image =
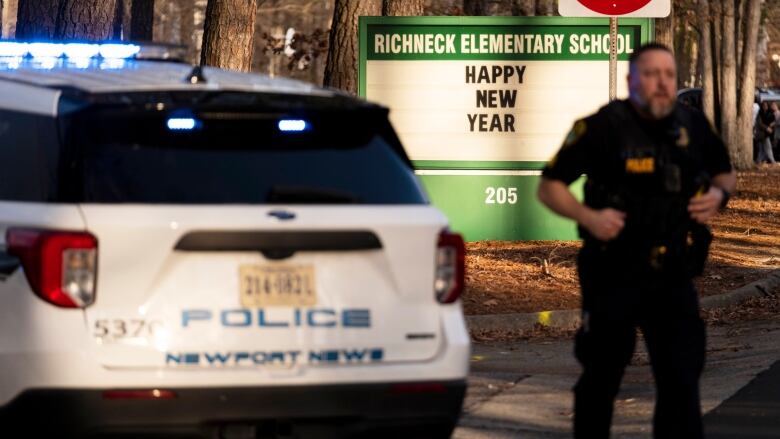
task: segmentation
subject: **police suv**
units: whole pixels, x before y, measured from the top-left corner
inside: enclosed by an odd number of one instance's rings
[[[161,48],[132,45],[0,42],[0,428],[2,437],[121,435],[172,433],[197,437],[450,437],[464,397],[470,344],[458,298],[463,288],[464,253],[463,238],[448,231],[445,216],[430,205],[387,118],[387,109],[339,93],[297,82],[159,60],[168,56]]]

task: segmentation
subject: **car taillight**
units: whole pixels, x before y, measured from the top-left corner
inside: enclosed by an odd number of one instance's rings
[[[436,255],[436,268],[434,286],[436,298],[440,303],[453,303],[459,298],[464,288],[465,270],[465,247],[463,239],[461,235],[453,233],[444,230],[439,237]]]
[[[6,235],[6,244],[8,253],[18,257],[21,262],[27,279],[33,291],[44,300],[59,307],[72,308],[83,308],[94,302],[97,270],[97,240],[91,233],[17,228],[9,228]]]

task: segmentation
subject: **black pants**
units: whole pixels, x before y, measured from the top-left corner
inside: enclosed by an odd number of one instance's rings
[[[575,353],[584,370],[575,387],[575,407],[574,430],[576,439],[600,439],[609,437],[614,403],[625,369],[633,356],[637,327],[642,330],[651,362],[656,384],[656,403],[653,426],[655,439],[703,439],[699,391],[699,379],[704,366],[705,346],[705,327],[699,315],[698,297],[690,279],[686,277],[666,277],[628,268],[620,261],[584,249],[580,255],[579,268],[583,299],[583,324],[576,337]]]

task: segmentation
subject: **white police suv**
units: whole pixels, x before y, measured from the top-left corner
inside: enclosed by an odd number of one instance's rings
[[[387,118],[387,109],[332,91],[292,81],[146,59],[160,52],[133,45],[0,42],[0,437],[71,437],[161,434],[223,438],[286,437],[448,437],[458,417],[464,395],[470,345],[458,297],[463,287],[464,249],[461,237],[448,231],[445,216],[430,205]]]

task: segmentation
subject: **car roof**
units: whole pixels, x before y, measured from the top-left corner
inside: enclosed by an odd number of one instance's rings
[[[767,89],[760,89],[756,88],[755,95],[759,102],[780,102],[780,94],[777,90]],[[685,88],[678,90],[677,95],[678,98],[683,98],[693,96],[695,96],[701,99],[702,89],[698,87],[693,88]]]
[[[108,60],[92,59],[88,63],[79,65],[66,59],[51,60],[48,64],[40,60],[24,59],[12,63],[0,61],[0,109],[13,110],[56,116],[58,102],[63,93],[102,94],[165,91],[227,91],[284,94],[325,97],[348,97],[356,103],[360,101],[340,91],[318,87],[308,83],[284,78],[274,78],[263,75],[238,72],[203,66],[201,71],[205,81],[193,83],[189,80],[195,66],[179,62],[138,60]]]
[[[780,101],[780,93],[774,90],[762,90],[758,92],[759,102],[776,102]]]
[[[678,97],[685,95],[692,94],[700,94],[703,90],[699,87],[691,87],[687,88],[684,88],[678,89],[677,94]]]

